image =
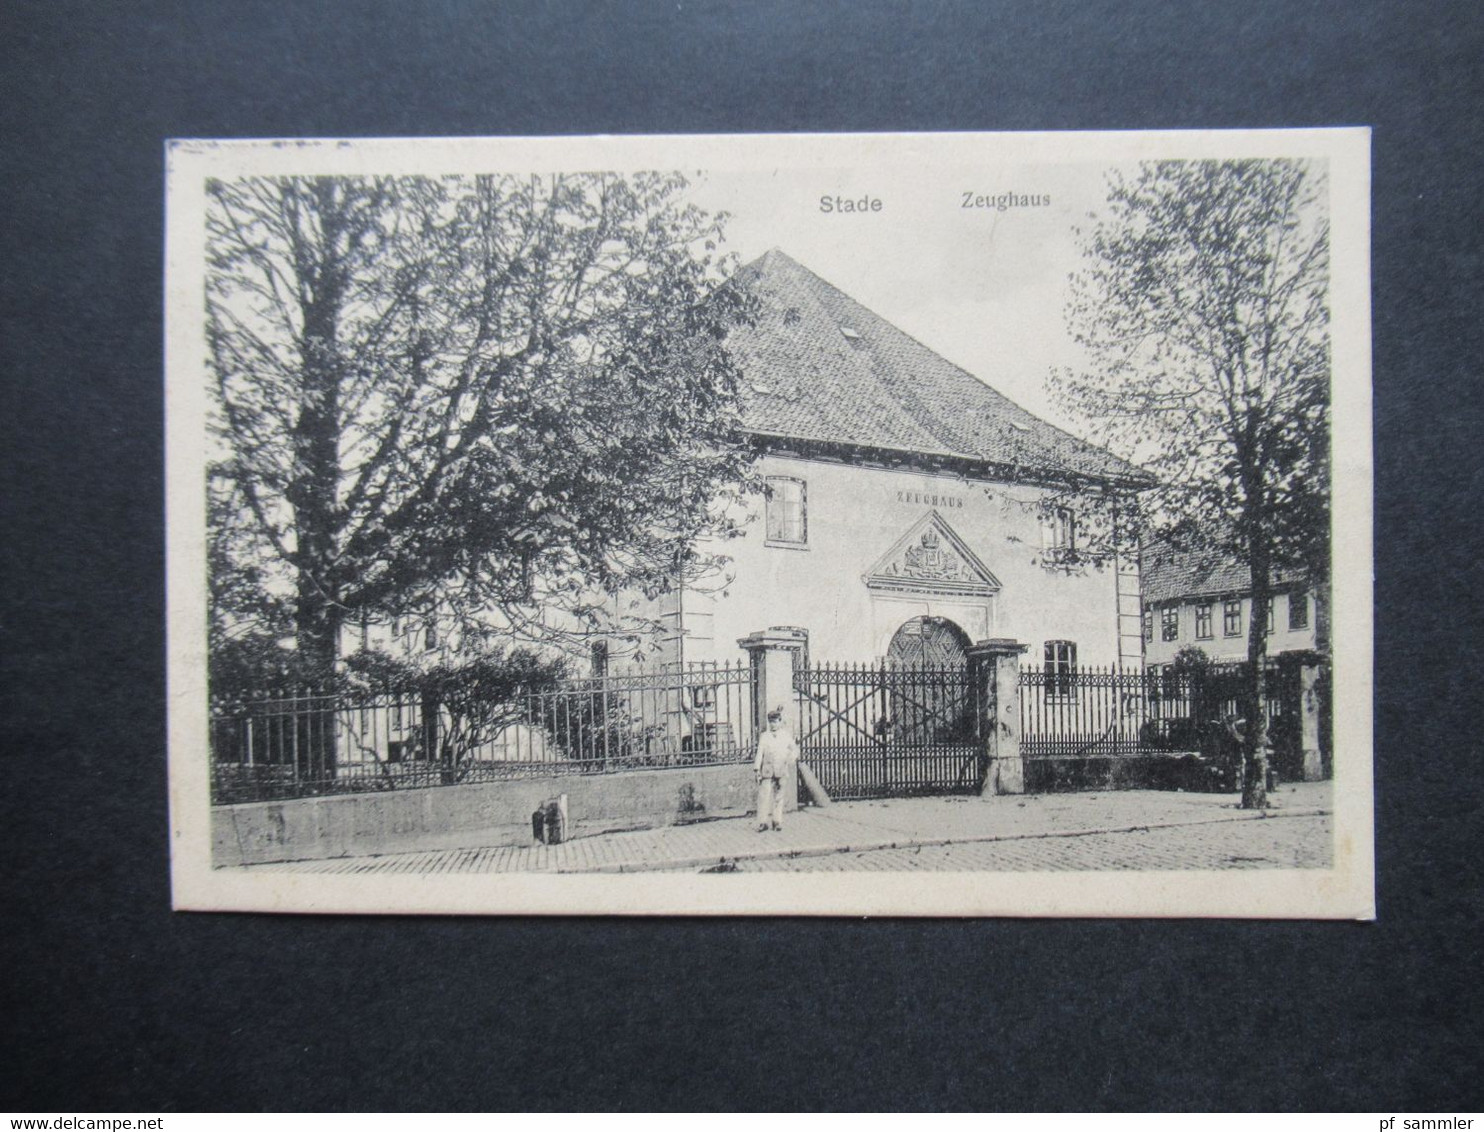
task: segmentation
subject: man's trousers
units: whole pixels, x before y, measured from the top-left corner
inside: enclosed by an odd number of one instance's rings
[[[782,781],[778,778],[765,776],[759,780],[757,799],[757,821],[760,826],[772,825],[781,828],[784,809],[784,790]]]

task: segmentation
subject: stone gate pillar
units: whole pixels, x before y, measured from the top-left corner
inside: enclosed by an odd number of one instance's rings
[[[987,760],[987,769],[980,796],[1024,793],[1024,771],[1020,748],[1020,722],[1018,682],[1020,657],[1029,647],[1011,639],[996,638],[977,642],[967,650],[971,674],[978,697],[981,733]]]
[[[1325,657],[1314,650],[1292,650],[1277,654],[1277,673],[1282,686],[1269,689],[1269,696],[1282,696],[1295,713],[1292,741],[1296,747],[1285,767],[1287,775],[1297,774],[1301,781],[1321,781],[1325,776],[1320,738],[1321,724],[1320,680]]]
[[[1320,673],[1319,664],[1303,664],[1300,673],[1302,771],[1304,781],[1319,781],[1325,778],[1320,739],[1320,714],[1317,684]]]
[[[1299,662],[1298,677],[1299,730],[1302,759],[1302,781],[1321,781],[1325,776],[1320,739],[1321,719],[1320,691],[1317,686],[1320,680],[1323,657],[1316,652],[1305,652]]]
[[[808,630],[792,627],[774,627],[752,633],[738,641],[739,646],[749,654],[753,673],[753,721],[756,735],[766,730],[768,712],[779,707],[783,708],[785,722],[795,735],[801,734],[801,722],[798,698],[794,691],[793,680],[795,666],[803,663],[808,643]]]

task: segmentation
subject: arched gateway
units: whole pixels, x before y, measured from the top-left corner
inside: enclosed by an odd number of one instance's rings
[[[887,659],[893,665],[927,668],[951,668],[963,666],[967,659],[967,650],[971,642],[967,634],[954,622],[942,617],[918,616],[904,623],[895,633],[888,648]]]

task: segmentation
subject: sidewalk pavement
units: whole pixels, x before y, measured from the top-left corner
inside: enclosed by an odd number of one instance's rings
[[[1140,791],[1012,796],[904,798],[836,803],[828,808],[805,808],[788,815],[782,832],[758,832],[751,817],[582,836],[562,844],[471,848],[248,866],[260,870],[348,874],[377,872],[436,873],[611,873],[714,868],[728,870],[738,862],[925,846],[1079,836],[1239,821],[1266,820],[1331,813],[1330,782],[1287,784],[1270,794],[1271,810],[1241,811],[1235,795]]]

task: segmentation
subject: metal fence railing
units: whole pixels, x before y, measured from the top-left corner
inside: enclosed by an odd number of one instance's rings
[[[1246,717],[1246,664],[1233,664],[1192,671],[1168,669],[1159,672],[1112,667],[1026,668],[1019,675],[1022,754],[1028,758],[1079,758],[1209,750],[1225,722]],[[1282,733],[1297,710],[1292,674],[1273,662],[1266,668],[1268,727]]]
[[[751,667],[742,665],[698,665],[641,674],[569,680],[552,689],[516,695],[503,702],[401,693],[351,695],[295,694],[246,698],[214,705],[211,724],[212,801],[217,804],[475,783],[564,774],[593,774],[633,769],[742,762],[751,756],[754,734]]]
[[[983,774],[983,746],[980,741],[981,689],[966,665],[933,667],[880,662],[875,664],[816,665],[796,671],[793,683],[800,702],[800,752],[831,797],[844,799],[976,791]]]
[[[289,694],[216,701],[211,718],[211,791],[214,804],[442,786],[560,775],[747,762],[756,744],[753,668],[743,662],[571,680],[494,702],[469,696],[388,692],[377,694]],[[830,792],[846,798],[975,790],[984,773],[981,686],[967,668],[817,664],[795,672],[804,757]],[[1026,667],[1019,674],[1021,753],[1027,761],[1027,785],[1089,779],[1084,763],[1122,764],[1127,757],[1199,754],[1204,760],[1230,763],[1237,752],[1226,723],[1245,716],[1245,664],[1193,671]],[[1299,735],[1297,671],[1275,663],[1268,670],[1270,731],[1278,758],[1292,763]]]

